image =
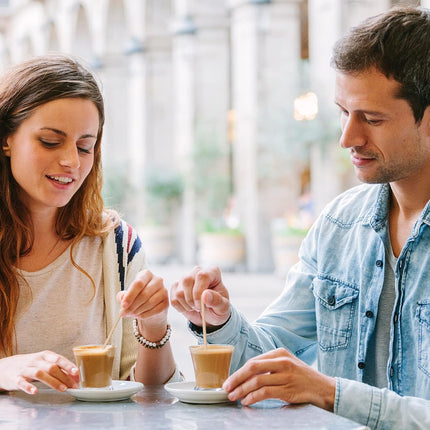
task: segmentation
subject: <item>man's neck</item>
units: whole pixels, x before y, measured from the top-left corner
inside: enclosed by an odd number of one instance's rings
[[[391,202],[389,212],[396,211],[406,219],[417,219],[427,203],[430,199],[430,183],[421,183],[418,181],[411,186],[407,186],[406,184],[398,182],[390,183],[392,194]]]
[[[389,224],[390,238],[394,255],[398,257],[401,251],[410,235],[413,228],[422,211],[430,198],[430,186],[425,188],[418,185],[412,190],[407,187],[395,183],[390,185],[392,193],[389,211]]]

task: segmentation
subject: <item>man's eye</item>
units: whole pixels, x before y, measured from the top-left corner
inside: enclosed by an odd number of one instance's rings
[[[370,125],[379,125],[381,122],[381,120],[376,120],[366,119],[366,122]]]

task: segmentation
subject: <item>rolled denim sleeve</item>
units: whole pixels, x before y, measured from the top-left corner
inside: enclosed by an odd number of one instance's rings
[[[296,318],[297,311],[288,312],[284,310],[280,312],[277,311],[277,307],[283,308],[283,301],[282,297],[270,307],[266,311],[254,324],[249,323],[245,317],[233,306],[231,306],[231,315],[227,323],[217,330],[207,335],[207,341],[212,344],[230,344],[235,346],[231,364],[231,370],[235,371],[245,364],[249,359],[263,353],[280,347],[286,348],[291,352],[306,362],[311,363],[315,360],[315,342],[314,338],[308,339],[297,335],[297,320],[301,321],[301,326],[306,327],[306,325],[302,318]],[[202,343],[202,335],[201,328],[194,326],[190,323],[189,327],[193,334],[198,338],[200,343]]]
[[[411,430],[418,429],[422,430],[430,428],[430,401],[419,398],[405,396],[403,397],[388,389],[381,389],[362,383],[342,378],[336,378],[336,394],[335,399],[334,412],[339,415],[368,426],[373,430],[401,430],[406,429]]]

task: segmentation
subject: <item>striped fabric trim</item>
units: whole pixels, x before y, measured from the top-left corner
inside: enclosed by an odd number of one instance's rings
[[[115,240],[117,253],[118,271],[121,288],[123,291],[125,287],[124,283],[125,279],[125,270],[123,262],[123,253],[124,249],[122,245],[123,243],[123,230],[121,222],[115,229]]]
[[[115,239],[117,252],[118,270],[121,287],[121,291],[125,289],[125,266],[131,263],[134,257],[140,250],[142,246],[142,242],[134,230],[129,224],[121,222],[115,229]],[[125,261],[124,254],[125,249],[127,254],[127,258]],[[124,226],[127,230],[126,235],[124,233]]]

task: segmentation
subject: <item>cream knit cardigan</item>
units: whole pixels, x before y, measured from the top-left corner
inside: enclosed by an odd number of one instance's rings
[[[127,288],[134,279],[138,272],[147,268],[144,251],[142,243],[135,230],[121,219],[119,226],[112,230],[107,237],[103,239],[103,265],[104,295],[107,331],[109,333],[120,311],[120,306],[116,298],[118,292]],[[137,342],[134,336],[132,324],[132,318],[122,318],[121,323],[117,327],[112,335],[111,342],[116,348],[112,376],[114,380],[134,379],[134,367],[137,356]],[[176,365],[175,371],[167,382],[179,382],[185,379]]]
[[[134,279],[138,272],[146,268],[145,255],[141,241],[135,230],[124,221],[120,219],[120,224],[103,239],[103,273],[104,295],[107,331],[109,333],[120,311],[120,306],[116,298],[118,292],[127,288]],[[137,343],[134,337],[131,318],[122,318],[122,323],[118,325],[113,334],[111,342],[116,348],[116,352],[113,365],[113,379],[125,380],[131,377],[130,373],[137,356]]]

